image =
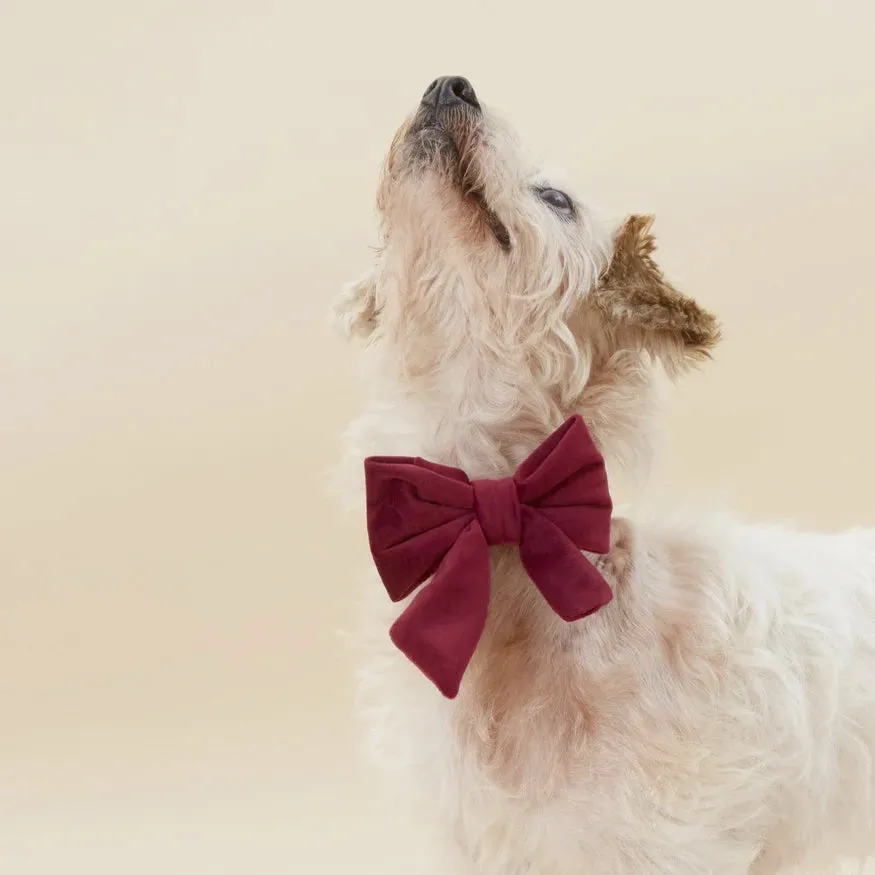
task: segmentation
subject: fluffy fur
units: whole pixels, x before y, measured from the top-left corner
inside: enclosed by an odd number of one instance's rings
[[[873,851],[875,822],[875,532],[862,530],[831,536],[664,511],[655,519],[632,516],[615,519],[612,552],[596,560],[615,589],[614,603],[587,620],[568,625],[551,613],[523,572],[514,549],[495,549],[490,620],[457,700],[447,702],[392,646],[385,631],[396,615],[375,575],[369,581],[361,693],[374,753],[422,805],[422,825],[439,825],[445,848],[459,852],[447,874],[518,875],[768,874],[801,864],[823,868]],[[345,333],[362,338],[372,403],[350,430],[349,505],[361,512],[360,462],[368,453],[417,455],[463,468],[473,477],[502,477],[572,412],[582,412],[613,471],[648,459],[653,445],[657,366],[674,376],[707,357],[720,336],[715,318],[670,286],[653,260],[649,218],[632,217],[612,236],[579,200],[571,215],[561,215],[539,196],[540,189],[560,185],[529,162],[509,128],[487,112],[456,110],[434,116],[421,109],[400,130],[390,150],[378,197],[383,241],[373,270],[344,290],[334,313]]]

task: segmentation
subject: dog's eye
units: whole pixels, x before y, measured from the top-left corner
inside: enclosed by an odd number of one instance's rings
[[[573,204],[570,198],[564,193],[558,190],[549,188],[538,189],[538,197],[556,211],[566,215],[571,215],[573,212]]]

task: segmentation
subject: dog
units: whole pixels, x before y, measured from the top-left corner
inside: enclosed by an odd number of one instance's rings
[[[445,700],[391,644],[385,631],[404,605],[391,605],[375,575],[371,580],[359,687],[373,752],[383,767],[405,784],[421,820],[454,855],[443,871],[504,875],[704,875],[763,875],[802,866],[824,870],[875,851],[875,531],[860,529],[836,535],[809,534],[774,525],[749,525],[727,516],[661,512],[655,515],[615,514],[609,554],[590,557],[613,588],[613,601],[588,618],[567,624],[552,612],[531,584],[513,548],[492,549],[492,591],[487,624],[456,699]],[[349,457],[357,467],[343,493],[361,514],[360,464],[368,454],[409,454],[460,468],[472,478],[504,478],[570,414],[581,414],[611,473],[645,468],[656,442],[661,372],[675,378],[708,358],[721,336],[716,318],[669,283],[655,261],[651,218],[634,215],[613,232],[558,176],[534,165],[509,126],[484,108],[468,80],[445,76],[432,84],[391,145],[377,194],[382,243],[372,269],[343,290],[333,314],[346,336],[360,338],[371,400],[348,432]]]

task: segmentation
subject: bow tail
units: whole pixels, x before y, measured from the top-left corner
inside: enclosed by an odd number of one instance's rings
[[[569,622],[581,619],[607,605],[613,598],[612,590],[601,574],[562,530],[538,511],[524,506],[522,517],[522,534],[520,546],[520,558],[525,569],[551,608],[563,619]]]
[[[490,596],[490,572],[489,549],[479,523],[473,520],[459,536],[444,558],[431,581],[424,586],[392,626],[390,632],[392,641],[437,687],[446,698],[455,698],[463,676],[485,626]]]

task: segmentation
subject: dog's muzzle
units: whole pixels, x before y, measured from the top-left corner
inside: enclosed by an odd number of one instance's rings
[[[483,132],[484,114],[474,88],[467,79],[457,76],[437,78],[426,90],[407,131],[405,159],[415,168],[428,167],[446,175],[462,194],[482,215],[490,231],[503,249],[508,250],[511,245],[510,236],[506,227],[490,207],[471,170]]]
[[[457,76],[445,76],[437,79],[429,85],[422,98],[409,130],[409,137],[422,143],[438,144],[443,141],[452,146],[458,154],[464,152],[469,145],[469,139],[482,120],[482,109],[473,87],[467,79]]]

